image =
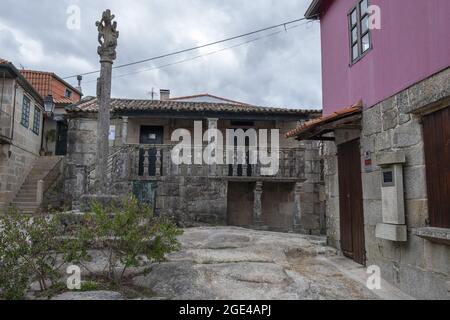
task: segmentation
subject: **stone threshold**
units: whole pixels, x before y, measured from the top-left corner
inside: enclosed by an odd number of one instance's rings
[[[425,227],[424,228],[420,228],[412,229],[412,233],[417,236],[419,237],[435,243],[447,245],[450,245],[450,229],[443,228]]]

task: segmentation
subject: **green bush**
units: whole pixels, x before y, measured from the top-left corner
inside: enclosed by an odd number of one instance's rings
[[[60,223],[54,216],[48,215],[28,215],[20,214],[14,211],[8,213],[0,217],[0,296],[5,299],[22,299],[30,283],[34,281],[38,282],[41,290],[48,290],[48,282],[53,283],[57,278],[57,271],[64,263],[67,256],[64,252],[70,246],[58,238],[60,231]]]
[[[140,267],[149,262],[160,262],[164,260],[165,254],[179,249],[180,245],[176,237],[183,233],[170,219],[153,217],[151,208],[145,205],[141,205],[135,197],[129,196],[122,202],[120,207],[106,207],[96,202],[92,203],[92,212],[85,215],[85,223],[81,229],[79,238],[88,243],[100,245],[100,250],[107,260],[107,278],[117,284],[121,283],[127,270],[131,267]],[[84,244],[84,248],[90,244]]]
[[[100,252],[106,257],[107,265],[106,279],[116,285],[121,284],[128,269],[132,267],[139,267],[144,266],[150,262],[160,262],[164,260],[165,254],[179,249],[180,245],[176,237],[183,233],[170,219],[153,217],[150,207],[139,204],[136,198],[130,196],[123,200],[119,207],[106,207],[96,203],[92,203],[92,212],[85,215],[71,224],[63,223],[64,215],[26,215],[11,211],[7,214],[0,217],[0,297],[4,299],[19,299],[23,298],[30,284],[36,280],[39,284],[41,291],[48,291],[49,287],[48,282],[52,286],[58,282],[58,270],[67,263],[78,264],[82,266],[89,260],[88,249],[95,247],[99,247]]]

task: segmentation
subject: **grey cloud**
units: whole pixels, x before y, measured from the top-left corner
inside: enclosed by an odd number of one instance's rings
[[[28,0],[2,0],[2,5],[10,9],[0,12],[0,56],[31,69],[51,70],[62,76],[80,73],[98,68],[97,41],[95,24],[104,8],[110,8],[116,16],[120,32],[117,65],[202,44],[303,16],[310,0],[285,0],[281,1],[261,0],[254,1],[222,0],[139,0],[129,1],[45,0],[37,2]],[[173,95],[187,95],[206,92],[259,105],[293,107],[317,108],[321,106],[321,84],[319,27],[317,23],[310,23],[269,38],[189,62],[113,80],[113,96],[120,97],[147,98],[151,87],[172,89]],[[37,42],[42,49],[42,58],[36,53],[35,60],[21,55],[20,48],[20,39],[14,36],[17,32]],[[187,54],[124,69],[115,69],[114,76],[161,65],[196,56],[199,52]],[[67,7],[74,4],[81,8],[81,30],[73,31],[66,28]],[[83,88],[86,95],[95,95],[95,76],[85,76]],[[244,41],[237,41],[201,51],[205,53]],[[75,84],[75,79],[70,79],[71,84]]]

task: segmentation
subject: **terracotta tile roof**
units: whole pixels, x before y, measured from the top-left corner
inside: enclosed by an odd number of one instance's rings
[[[289,132],[285,136],[288,138],[297,137],[305,133],[321,126],[325,124],[330,123],[337,120],[345,118],[352,115],[357,114],[362,112],[362,100],[356,104],[350,107],[345,108],[337,111],[331,114],[323,116],[322,117],[305,122],[304,124]]]
[[[130,111],[149,111],[172,112],[213,112],[263,114],[274,115],[279,114],[297,116],[301,117],[315,115],[319,114],[319,110],[292,109],[282,108],[272,108],[247,105],[241,105],[222,103],[188,102],[173,101],[169,100],[164,101],[156,100],[119,99],[112,98],[111,101],[111,108],[113,112]],[[95,113],[98,109],[97,98],[93,97],[87,97],[77,103],[66,108],[69,113]]]
[[[45,98],[47,95],[52,94],[54,98],[54,101],[57,105],[61,100],[61,104],[70,104],[74,102],[73,100],[69,99],[70,103],[66,97],[56,94],[54,81],[58,81],[61,85],[70,89],[71,90],[76,92],[81,96],[81,92],[59,77],[55,73],[51,72],[38,71],[32,70],[20,70],[23,76],[32,84],[34,88],[38,91],[42,98]]]
[[[52,93],[52,89],[51,85],[52,79],[53,77],[51,73],[26,70],[20,70],[20,71],[23,75],[33,86],[39,93],[43,98]]]
[[[10,62],[4,59],[0,58],[0,64],[6,64],[10,63]]]
[[[245,103],[229,99],[221,97],[206,93],[202,94],[200,94],[188,96],[176,97],[168,99],[169,100],[173,101],[186,100],[196,98],[201,98],[205,97],[208,98],[212,98],[216,99],[221,100],[226,103],[236,104],[243,105],[247,105],[249,104]]]

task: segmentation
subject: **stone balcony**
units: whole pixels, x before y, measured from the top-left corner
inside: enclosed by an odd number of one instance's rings
[[[110,165],[114,176],[119,176],[126,179],[135,181],[144,180],[157,180],[162,177],[175,176],[188,176],[217,178],[235,180],[290,180],[294,181],[303,180],[304,174],[304,149],[300,148],[282,148],[273,151],[279,153],[279,161],[278,172],[274,175],[264,175],[262,170],[264,166],[260,164],[249,164],[250,152],[247,147],[246,151],[241,151],[236,148],[232,150],[223,152],[223,162],[226,162],[226,154],[228,151],[228,157],[233,160],[233,164],[205,164],[202,160],[202,164],[183,164],[177,165],[172,161],[171,156],[174,145],[126,145],[121,147],[112,157]],[[193,160],[202,156],[203,148],[192,147],[189,158]]]

